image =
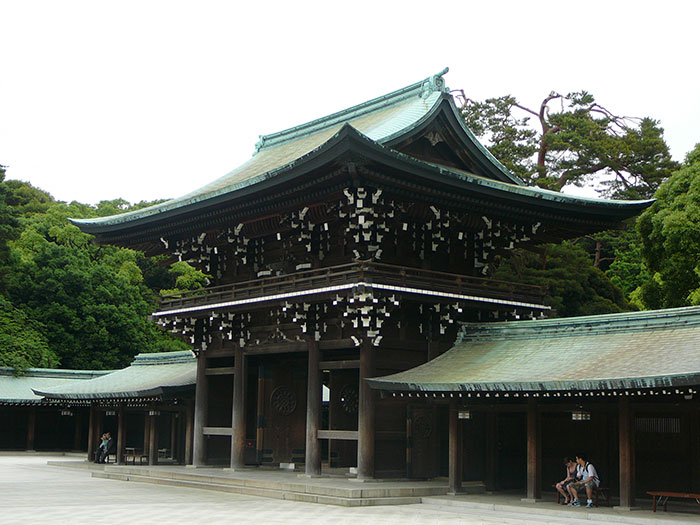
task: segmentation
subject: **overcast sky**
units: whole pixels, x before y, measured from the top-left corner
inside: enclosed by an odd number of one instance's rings
[[[698,67],[700,3],[688,1],[483,2],[377,1],[316,2],[152,1],[0,0],[0,164],[8,166],[7,178],[26,180],[61,200],[91,203],[121,197],[133,202],[179,196],[221,176],[249,158],[259,135],[276,132],[403,87],[448,67],[447,85],[477,99],[513,93],[525,105],[537,106],[550,91],[587,90],[614,113],[660,119],[674,157],[679,160],[700,140],[700,71]]]

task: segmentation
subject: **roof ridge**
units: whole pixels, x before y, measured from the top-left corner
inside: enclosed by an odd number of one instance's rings
[[[576,317],[490,323],[463,323],[455,344],[460,342],[499,338],[503,339],[537,337],[546,332],[548,337],[559,336],[579,336],[583,334],[589,335],[594,333],[631,332],[640,330],[673,328],[700,325],[700,306],[668,309],[593,315]]]
[[[282,144],[306,135],[312,134],[350,119],[359,117],[380,109],[385,109],[416,95],[424,98],[435,92],[445,93],[449,92],[442,77],[449,71],[448,66],[438,73],[392,92],[331,114],[278,132],[266,135],[260,135],[258,143],[256,143],[254,155],[264,149]]]

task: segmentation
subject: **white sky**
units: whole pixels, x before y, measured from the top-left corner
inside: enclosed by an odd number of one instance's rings
[[[447,84],[477,99],[511,93],[528,106],[536,106],[552,89],[563,93],[584,89],[617,114],[652,117],[661,121],[674,157],[679,160],[700,140],[700,82],[698,25],[700,3],[688,1],[591,1],[580,2],[500,1],[288,1],[78,1],[0,0],[0,164],[8,165],[8,178],[28,181],[61,200],[91,203],[121,197],[132,202],[180,196],[226,173],[249,158],[259,135],[276,132],[392,91],[450,67]]]

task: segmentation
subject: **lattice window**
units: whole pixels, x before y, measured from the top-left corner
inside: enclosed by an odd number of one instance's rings
[[[676,417],[636,417],[636,430],[640,432],[653,433],[674,433],[676,434],[681,432],[680,418]]]

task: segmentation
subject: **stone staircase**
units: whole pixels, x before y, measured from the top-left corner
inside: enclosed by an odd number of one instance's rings
[[[238,471],[210,468],[194,469],[140,466],[114,466],[106,465],[103,471],[94,471],[91,476],[99,478],[177,486],[289,500],[351,507],[362,506],[414,504],[421,503],[422,497],[447,494],[447,481],[415,481],[405,480],[360,482],[355,480],[332,477],[318,477],[310,478],[291,472],[269,471],[258,469]],[[483,492],[483,484],[479,483],[466,484],[465,488],[473,492]]]

